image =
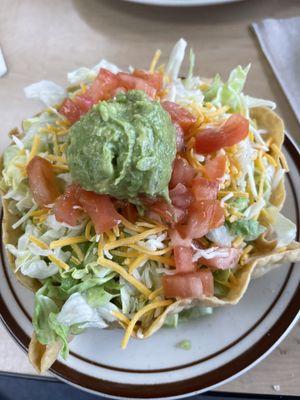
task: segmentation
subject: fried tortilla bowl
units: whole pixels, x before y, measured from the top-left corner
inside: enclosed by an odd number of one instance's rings
[[[276,249],[276,240],[269,240],[264,233],[254,243],[254,252],[242,265],[238,265],[235,269],[235,285],[231,287],[226,296],[219,298],[214,296],[210,297],[204,296],[200,299],[184,299],[178,300],[168,306],[162,314],[154,320],[154,321],[144,333],[143,338],[149,337],[161,328],[166,320],[167,316],[195,306],[214,307],[237,304],[243,296],[248,286],[251,279],[259,277],[276,268],[284,264],[300,260],[300,243],[294,242],[283,248]],[[257,128],[267,130],[266,137],[271,137],[279,150],[282,146],[284,138],[284,127],[283,122],[279,116],[269,109],[260,107],[252,109],[251,114],[251,118],[256,122]],[[34,367],[41,373],[49,369],[58,356],[61,346],[61,342],[56,342],[44,345],[37,341],[35,334],[33,334],[29,348],[29,358]],[[8,200],[3,198],[3,219],[2,223],[4,244],[11,244],[16,245],[22,233],[22,228],[14,229],[11,227],[16,221],[18,217],[9,212],[8,204]],[[19,282],[31,291],[36,292],[41,286],[40,282],[36,279],[25,276],[19,271],[15,269],[15,258],[9,251],[7,254],[10,266]],[[282,208],[285,198],[285,190],[283,178],[275,190],[271,195],[270,203],[278,209]],[[265,225],[264,217],[259,217],[260,222]],[[1,161],[1,171],[3,166]]]

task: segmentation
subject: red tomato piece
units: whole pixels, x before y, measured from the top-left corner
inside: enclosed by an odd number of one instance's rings
[[[225,248],[220,248],[220,250],[228,252],[227,253],[226,257],[217,256],[209,259],[201,258],[197,261],[200,263],[204,265],[212,268],[226,270],[224,269],[234,268],[236,265],[242,252],[241,251],[240,249],[232,248]]]
[[[34,199],[37,204],[42,207],[53,203],[60,194],[58,189],[58,185],[53,170],[52,164],[47,160],[38,156],[34,156],[27,166],[27,173],[29,181],[29,186],[32,193]]]
[[[94,103],[93,101],[87,93],[83,93],[85,94],[77,95],[74,100],[74,101],[78,106],[80,109],[82,114],[84,114],[88,112],[90,110]]]
[[[174,161],[173,165],[173,169],[171,178],[170,183],[169,185],[171,189],[175,187],[178,183],[181,183],[186,186],[189,187],[192,181],[196,174],[196,170],[187,162],[187,160],[179,156],[177,156]]]
[[[119,80],[120,86],[124,87],[128,90],[141,90],[145,92],[150,98],[154,98],[156,94],[156,89],[148,84],[145,80],[131,75],[126,73],[120,73],[116,74]]]
[[[238,143],[247,137],[249,130],[249,121],[245,118],[238,114],[233,114],[224,122],[220,125],[216,126],[212,126],[200,129],[200,130],[196,137],[195,148],[196,152],[202,154],[208,154],[221,149],[225,147],[229,147],[234,145]]]
[[[151,213],[152,214],[154,213],[161,217],[166,223],[173,225],[174,223],[182,221],[186,215],[186,211],[167,203],[164,199],[160,198],[152,198],[145,196],[140,196],[140,198],[144,203],[144,204],[148,206]],[[152,218],[156,220],[158,218],[153,218],[153,214]]]
[[[120,87],[115,88],[117,89],[112,90],[111,96],[112,98],[116,97],[119,93],[123,93],[127,91],[126,90],[125,88],[120,86]]]
[[[113,92],[119,85],[119,80],[115,74],[104,68],[101,68],[95,80],[89,89],[87,90],[87,94],[93,101],[95,104],[101,100],[106,100],[111,98]]]
[[[60,114],[64,115],[72,124],[79,120],[82,114],[82,112],[80,108],[75,102],[68,98],[63,101],[63,102],[61,106],[60,106],[58,110]]]
[[[191,247],[176,246],[175,248],[174,246],[174,256],[176,268],[176,273],[180,273],[191,272],[195,271],[195,263],[192,261],[193,251]]]
[[[135,69],[132,75],[136,77],[140,78],[146,81],[150,86],[154,87],[157,91],[161,90],[163,83],[163,78],[161,73],[157,72],[151,73],[147,71],[137,69]]]
[[[124,207],[122,211],[123,211],[123,215],[124,215],[126,219],[133,223],[134,223],[137,221],[138,217],[138,212],[136,207],[134,204],[127,202]]]
[[[190,113],[187,109],[181,106],[176,103],[168,101],[163,101],[161,104],[164,109],[169,113],[173,122],[174,123],[178,123],[181,127],[186,134],[190,128],[196,123],[197,119],[194,115]]]
[[[210,223],[210,227],[208,228],[212,229],[216,228],[224,224],[225,221],[224,210],[221,206],[219,201],[215,201],[213,214]]]
[[[216,181],[211,181],[204,178],[200,176],[198,176],[192,180],[191,190],[194,195],[196,200],[214,200],[217,198],[217,194],[219,189],[219,183]]]
[[[176,132],[176,148],[177,152],[181,152],[183,151],[185,147],[184,138],[184,132],[180,125],[178,123],[174,123],[174,125]]]
[[[201,269],[197,272],[200,274],[203,287],[203,294],[208,297],[213,296],[214,292],[214,281],[212,272],[208,269]]]
[[[186,226],[181,227],[180,231],[184,237],[189,237],[193,239],[202,237],[207,234],[209,230],[218,227],[224,223],[224,212],[222,208],[217,200],[204,200],[200,201],[197,201],[193,203],[189,210],[188,219]]]
[[[171,275],[166,275],[162,277],[162,283],[164,295],[167,298],[201,298],[203,295],[203,286],[200,272],[187,272],[187,273]]]
[[[193,199],[193,197],[190,191],[186,186],[181,183],[178,183],[174,188],[170,190],[169,194],[173,205],[184,210],[188,208],[190,205]]]
[[[179,232],[175,229],[170,229],[169,232],[169,236],[171,240],[170,244],[174,247],[179,246],[186,247],[190,247],[192,243],[192,242],[191,238],[182,238],[182,237]]]
[[[205,174],[207,178],[213,180],[222,178],[224,176],[226,169],[226,155],[224,154],[220,154],[220,153],[215,156],[217,157],[212,158],[209,156],[207,156],[205,164]]]
[[[72,184],[66,188],[65,193],[58,197],[55,203],[53,208],[56,220],[60,222],[63,222],[71,226],[76,226],[81,220],[83,216],[83,210],[79,204],[79,194],[81,189],[78,185]]]
[[[120,215],[116,210],[110,198],[106,195],[98,194],[94,192],[88,191],[81,189],[79,195],[79,202],[82,206],[85,211],[89,216],[93,222],[95,229],[96,233],[99,234],[105,232],[109,230],[121,222]]]

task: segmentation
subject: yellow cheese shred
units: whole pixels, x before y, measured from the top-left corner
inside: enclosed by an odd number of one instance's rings
[[[93,225],[91,219],[87,224],[85,230],[85,236],[88,241],[91,241],[91,229]]]
[[[32,145],[31,150],[28,157],[28,162],[37,154],[41,140],[39,135],[36,134],[34,137]]]
[[[130,230],[134,231],[135,232],[143,232],[145,229],[142,227],[132,223],[122,216],[121,217],[121,221],[124,226]]]
[[[131,273],[142,264],[147,261],[148,257],[146,254],[141,254],[130,264],[128,270],[129,274],[133,274]]]
[[[140,252],[150,255],[155,256],[159,256],[167,253],[171,251],[172,249],[172,247],[167,247],[161,250],[152,251],[146,247],[145,246],[137,245],[131,245],[130,247]]]
[[[161,287],[157,289],[150,294],[149,299],[150,300],[152,300],[159,296],[163,294],[163,288]]]
[[[56,240],[51,242],[50,245],[50,249],[53,249],[70,245],[74,244],[83,243],[87,241],[85,236],[76,236],[78,237],[73,237]]]
[[[72,248],[75,253],[80,261],[83,261],[84,257],[85,257],[81,249],[78,245],[79,244],[75,243],[71,245]]]
[[[51,254],[47,256],[49,259],[51,261],[60,268],[66,270],[70,269],[69,268],[68,264],[59,259],[55,256]],[[37,238],[31,235],[30,234],[29,239],[30,241],[35,244],[39,247],[45,250],[49,250],[49,246],[48,245]]]
[[[135,243],[141,240],[146,238],[148,236],[156,234],[161,232],[167,228],[162,227],[158,227],[156,228],[150,229],[144,232],[122,239],[117,240],[113,242],[108,243],[105,245],[105,249],[108,250],[113,249],[117,247],[127,246]]]
[[[151,62],[149,70],[150,73],[154,73],[158,62],[161,55],[161,51],[159,48],[155,53]]]
[[[173,301],[171,300],[165,300],[161,301],[156,301],[147,305],[137,312],[131,320],[126,330],[124,337],[122,341],[122,349],[126,348],[130,337],[136,324],[141,317],[148,312],[154,309],[161,307],[166,307],[173,303]]]
[[[146,286],[131,275],[121,266],[115,262],[104,258],[105,257],[99,257],[98,259],[98,263],[103,266],[107,267],[116,272],[138,290],[147,297],[151,294],[151,292]]]

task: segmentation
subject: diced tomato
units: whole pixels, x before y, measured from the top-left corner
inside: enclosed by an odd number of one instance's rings
[[[222,178],[224,176],[226,169],[226,155],[224,154],[220,154],[220,153],[215,156],[217,157],[212,158],[209,156],[207,156],[205,166],[205,174],[207,178],[213,180]]]
[[[224,212],[222,208],[217,200],[203,200],[194,202],[189,209],[187,225],[178,228],[183,237],[188,237],[193,239],[202,237],[207,234],[209,230],[218,227],[224,223]]]
[[[176,272],[179,273],[192,272],[196,270],[195,267],[195,263],[192,261],[193,251],[191,247],[176,246],[175,248],[174,246],[174,256],[176,268]]]
[[[105,68],[101,68],[95,80],[91,86],[86,93],[93,101],[95,104],[101,100],[106,100],[111,98],[113,93],[119,85],[119,80],[117,76]]]
[[[79,202],[82,206],[85,211],[89,216],[93,222],[95,229],[96,233],[99,234],[105,232],[109,230],[115,226],[121,221],[119,213],[116,210],[110,198],[106,195],[98,194],[94,192],[88,191],[81,189],[79,196]]]
[[[135,69],[132,75],[136,77],[140,78],[146,81],[150,86],[154,87],[157,91],[161,90],[163,82],[163,78],[161,73],[157,72],[151,73],[143,70]]]
[[[169,113],[173,122],[174,123],[178,123],[181,127],[186,134],[190,128],[196,123],[197,119],[194,115],[190,113],[187,109],[181,106],[176,103],[168,101],[163,101],[161,104],[164,109]]]
[[[201,258],[199,259],[199,263],[203,264],[203,265],[217,269],[222,269],[222,270],[226,269],[233,268],[235,267],[238,261],[241,254],[241,250],[240,249],[232,248],[225,248],[220,248],[220,250],[228,252],[227,253],[227,255],[220,257],[222,256],[217,256],[209,259]]]
[[[175,187],[178,183],[181,183],[188,187],[189,187],[192,181],[196,174],[196,170],[183,158],[179,156],[177,156],[174,161],[173,165],[173,169],[171,178],[170,183],[169,185],[171,189]]]
[[[68,98],[63,101],[63,102],[61,106],[60,106],[58,110],[60,114],[64,115],[72,124],[79,120],[82,114],[82,112],[80,108],[75,102]]]
[[[217,198],[217,194],[219,189],[219,185],[217,181],[211,181],[200,176],[198,176],[192,180],[191,188],[192,192],[197,200],[214,200]]]
[[[136,207],[134,204],[127,202],[122,210],[124,215],[126,219],[133,223],[134,223],[137,221],[138,217],[138,212]]]
[[[27,166],[27,173],[29,181],[29,186],[32,193],[34,199],[37,204],[42,207],[53,203],[60,194],[57,183],[56,178],[54,174],[52,164],[45,159],[38,156],[34,156]]]
[[[153,198],[145,196],[140,196],[140,198],[146,206],[148,206],[151,213],[155,213],[161,217],[166,223],[173,225],[177,222],[183,221],[186,215],[186,211],[167,203],[164,199],[160,198]]]
[[[148,84],[145,80],[131,75],[126,73],[121,72],[121,73],[116,74],[119,80],[119,84],[124,87],[128,90],[141,90],[145,92],[150,98],[154,98],[156,94],[156,89]]]
[[[164,294],[165,298],[201,298],[203,295],[203,286],[200,272],[189,272],[187,273],[172,275],[167,275],[162,277],[162,282]]]
[[[93,101],[88,94],[84,93],[85,94],[77,95],[74,100],[74,101],[78,106],[80,109],[82,114],[86,113],[90,110],[94,103]]]
[[[200,129],[200,130],[196,137],[195,148],[196,152],[202,154],[207,154],[221,149],[225,147],[229,147],[234,145],[238,143],[247,137],[249,130],[249,121],[245,118],[238,114],[233,114],[224,122],[220,125],[216,126],[212,126]]]
[[[176,148],[177,152],[181,152],[183,151],[185,146],[184,141],[184,134],[183,130],[179,124],[178,123],[174,123],[174,125],[176,132]]]
[[[169,232],[169,236],[171,240],[170,243],[173,247],[179,246],[186,247],[190,247],[192,243],[192,239],[190,238],[182,238],[182,237],[179,232],[175,229],[170,229]]]
[[[208,269],[201,269],[197,272],[200,274],[203,287],[203,294],[208,297],[213,296],[214,292],[214,281],[212,272]]]
[[[58,197],[55,203],[53,208],[56,220],[60,222],[63,222],[71,226],[76,226],[81,220],[83,216],[83,210],[79,204],[79,194],[81,189],[78,185],[72,184],[66,188],[65,193]]]
[[[215,201],[213,214],[210,223],[210,229],[213,229],[218,227],[224,224],[225,218],[224,214],[224,210],[221,206],[219,201]]]
[[[181,183],[178,183],[174,188],[170,190],[169,194],[173,205],[184,210],[188,208],[190,205],[193,199],[193,197],[190,191],[186,186]]]

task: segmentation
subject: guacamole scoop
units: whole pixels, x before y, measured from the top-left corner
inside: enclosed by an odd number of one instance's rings
[[[68,137],[67,160],[73,180],[87,190],[109,195],[121,199],[136,199],[140,193],[151,196],[162,196],[168,199],[168,184],[170,180],[172,171],[172,165],[176,152],[176,132],[169,115],[161,106],[159,102],[150,100],[144,92],[134,90],[118,94],[116,98],[108,101],[102,101],[71,127]]]

